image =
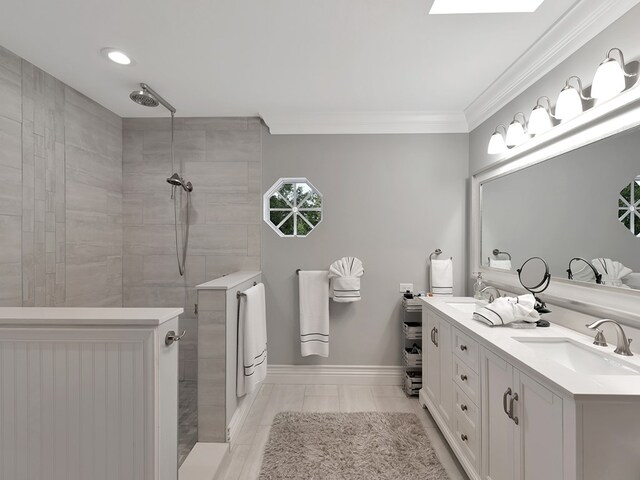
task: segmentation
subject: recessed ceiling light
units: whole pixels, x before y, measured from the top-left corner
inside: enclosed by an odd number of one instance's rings
[[[535,12],[538,7],[542,4],[544,0],[435,0],[429,13],[432,14],[464,14],[487,13],[528,13]]]
[[[122,65],[131,65],[133,62],[131,58],[127,54],[120,50],[112,48],[104,48],[100,51],[105,57],[117,64]]]

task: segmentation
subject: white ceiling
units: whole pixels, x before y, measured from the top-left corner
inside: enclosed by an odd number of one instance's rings
[[[165,112],[136,105],[127,98],[140,81],[147,83],[176,107],[179,116],[242,116],[270,112],[281,113],[396,112],[463,112],[492,82],[527,50],[576,0],[546,0],[534,14],[428,15],[432,0],[43,0],[2,0],[0,19],[0,43],[123,117],[158,116]],[[102,47],[120,47],[135,59],[134,66],[122,67],[107,61],[99,52]]]

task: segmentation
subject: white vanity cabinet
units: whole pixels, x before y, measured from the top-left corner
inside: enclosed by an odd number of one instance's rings
[[[482,423],[483,467],[482,478],[489,480],[563,480],[563,406],[561,398],[502,359],[483,347],[481,351],[482,362],[483,394],[482,402],[483,406]]]
[[[423,325],[427,326],[427,335],[423,334],[423,374],[427,379],[424,388],[432,402],[447,425],[452,425],[453,387],[451,376],[452,367],[451,342],[451,326],[449,322],[429,310],[423,309]]]
[[[427,325],[423,339],[423,385],[419,402],[429,410],[469,477],[474,480],[621,480],[640,479],[640,375],[601,376],[575,372],[538,354],[521,343],[522,338],[545,338],[552,342],[564,339],[592,348],[592,340],[573,331],[557,326],[525,332],[507,328],[492,328],[471,319],[471,313],[447,306],[473,299],[424,299],[423,325]],[[636,356],[626,360],[640,372],[640,360]],[[614,354],[610,361],[618,362]]]

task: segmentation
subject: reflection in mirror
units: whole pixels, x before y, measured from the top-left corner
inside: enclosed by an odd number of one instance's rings
[[[509,252],[515,265],[521,264],[530,256],[541,256],[547,261],[551,275],[567,280],[567,270],[570,260],[578,257],[593,265],[602,278],[601,284],[623,288],[640,289],[640,163],[640,129],[635,128],[559,156],[490,180],[481,184],[481,257],[485,267],[501,268],[495,261],[508,258],[504,255],[497,257],[492,252],[499,246],[498,252]],[[596,283],[595,273],[586,264],[575,261],[571,266],[573,281]]]
[[[602,280],[602,276],[594,266],[592,263],[585,259],[580,257],[575,257],[569,261],[569,268],[567,269],[568,279],[589,283],[601,284]]]
[[[499,249],[493,249],[492,254],[493,256],[488,258],[488,265],[493,268],[504,270],[512,270],[512,259],[511,255],[507,252],[500,251]],[[504,258],[499,258],[502,256]]]

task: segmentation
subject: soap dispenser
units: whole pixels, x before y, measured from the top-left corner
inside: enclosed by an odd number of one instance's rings
[[[482,276],[481,271],[477,273],[476,281],[474,285],[474,298],[478,300],[483,300],[483,294],[482,292],[486,285],[482,280]]]

